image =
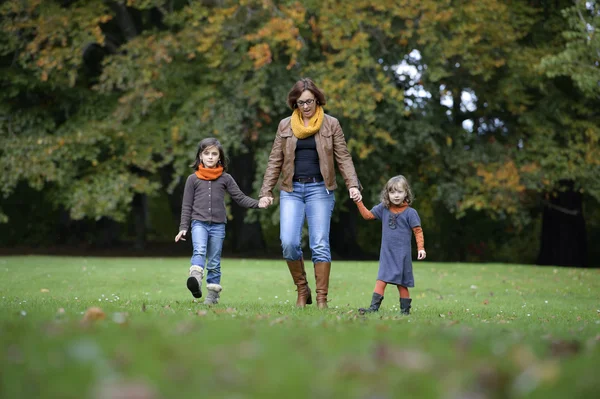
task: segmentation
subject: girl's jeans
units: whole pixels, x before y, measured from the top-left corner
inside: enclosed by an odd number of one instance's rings
[[[221,275],[220,264],[223,243],[225,236],[225,223],[212,223],[193,220],[191,224],[193,251],[193,255],[191,259],[191,265],[198,265],[206,268],[207,273],[207,284],[220,284]],[[204,261],[206,258],[206,267]]]
[[[293,192],[289,193],[282,190],[280,194],[280,236],[284,260],[298,260],[302,258],[301,237],[305,216],[308,222],[309,241],[313,262],[331,262],[330,246],[329,239],[331,218],[335,202],[334,193],[326,190],[324,182],[310,183],[293,182]]]

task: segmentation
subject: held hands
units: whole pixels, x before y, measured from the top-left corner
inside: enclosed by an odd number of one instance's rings
[[[418,253],[418,259],[421,260],[425,259],[426,257],[426,251],[424,250],[419,250]]]
[[[186,239],[182,237],[185,236],[187,232],[187,230],[181,230],[177,235],[175,238],[175,242],[178,242],[180,240],[185,241]]]
[[[259,208],[263,209],[273,204],[274,198],[272,197],[263,197],[259,199]]]
[[[360,202],[362,200],[362,196],[358,188],[354,187],[353,187],[349,189],[349,195],[352,200],[356,202]]]

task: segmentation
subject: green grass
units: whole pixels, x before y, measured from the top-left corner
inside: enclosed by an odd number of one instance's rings
[[[389,286],[379,314],[360,316],[355,309],[369,305],[377,269],[377,262],[334,262],[330,292],[330,309],[321,312],[313,306],[296,310],[294,286],[283,261],[224,260],[221,304],[210,308],[193,300],[186,287],[188,259],[126,259],[47,257],[4,257],[0,259],[0,396],[4,398],[100,398],[123,397],[131,390],[141,398],[258,397],[351,398],[535,398],[598,397],[600,393],[600,270],[595,270],[491,264],[441,264],[415,261],[416,288],[412,289],[413,313],[407,317],[399,316],[397,289]],[[90,323],[82,322],[86,309],[100,306],[107,318]],[[310,269],[310,284],[314,291],[314,278]]]

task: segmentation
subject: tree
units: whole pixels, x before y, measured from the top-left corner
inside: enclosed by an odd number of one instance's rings
[[[278,121],[291,113],[284,102],[289,88],[301,76],[311,76],[327,93],[326,111],[340,119],[369,203],[377,203],[379,190],[389,177],[402,173],[413,183],[428,232],[447,259],[470,260],[469,249],[493,226],[501,226],[509,237],[525,237],[547,205],[560,210],[562,193],[579,203],[575,194],[598,201],[598,119],[597,2],[498,1],[360,0],[354,2],[271,0],[218,1],[139,0],[117,1],[11,1],[0,4],[0,97],[0,167],[9,171],[0,181],[3,197],[14,195],[23,182],[36,189],[56,207],[66,209],[72,219],[138,220],[139,244],[143,242],[147,201],[166,194],[173,219],[177,219],[180,192],[199,140],[209,135],[219,138],[232,160],[231,172],[248,194],[258,191]],[[236,252],[263,245],[276,251],[278,208],[246,212],[231,204],[230,232]],[[342,255],[360,255],[361,237],[377,237],[377,229],[356,219],[354,206],[340,188],[333,226],[335,251]],[[487,232],[497,247],[508,241]],[[584,264],[567,258],[559,262]]]

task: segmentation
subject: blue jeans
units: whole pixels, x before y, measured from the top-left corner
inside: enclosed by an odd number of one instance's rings
[[[204,222],[196,220],[192,220],[191,227],[193,250],[193,255],[191,259],[191,265],[196,265],[201,266],[207,270],[207,284],[220,284],[221,274],[220,265],[223,243],[225,236],[225,223],[216,223]]]
[[[335,202],[334,193],[326,190],[324,182],[312,183],[303,183],[293,182],[293,192],[289,193],[284,191],[280,191],[280,236],[284,260],[298,260],[302,258],[301,238],[303,225],[306,217],[308,223],[309,241],[313,262],[331,262],[331,258],[329,238],[331,218]]]

